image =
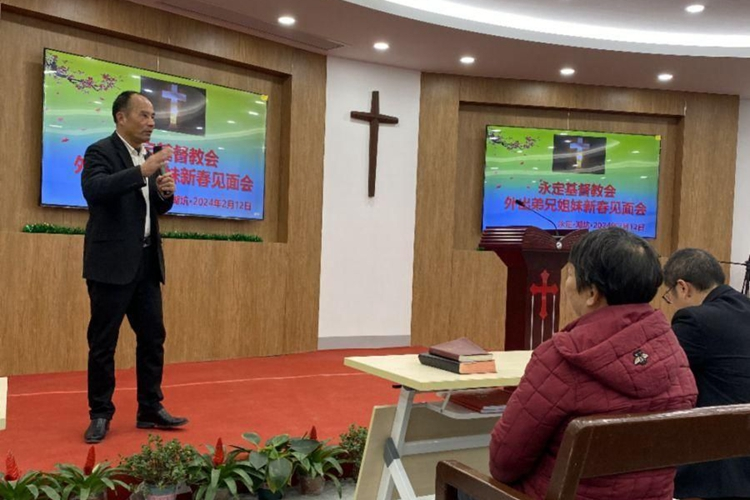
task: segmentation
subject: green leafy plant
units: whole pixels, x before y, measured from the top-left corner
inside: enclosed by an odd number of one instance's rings
[[[317,477],[323,477],[331,480],[335,485],[340,498],[342,494],[342,489],[338,477],[331,472],[331,470],[337,471],[339,475],[344,474],[338,458],[345,453],[345,450],[339,446],[331,445],[327,444],[329,440],[323,441],[317,440],[317,434],[316,429],[313,425],[309,437],[291,441],[291,453],[295,460],[295,465],[299,474],[306,477],[313,479]]]
[[[190,483],[199,487],[193,496],[197,500],[213,500],[220,489],[226,488],[233,499],[238,497],[238,483],[243,484],[251,494],[263,480],[262,474],[252,466],[248,460],[240,460],[239,457],[242,452],[236,449],[227,454],[220,437],[215,448],[207,446],[209,453],[198,456],[190,468]]]
[[[47,223],[36,223],[24,225],[23,232],[30,233],[62,234],[77,235],[81,235],[85,234],[85,229],[78,227],[69,227]]]
[[[18,467],[15,459],[10,451],[6,458],[6,470],[0,481],[0,497],[4,500],[33,500],[38,498],[43,491],[49,499],[58,500],[60,497],[55,488],[56,484],[54,478],[48,477],[36,471],[30,471],[23,475]]]
[[[181,239],[204,240],[230,241],[247,242],[261,242],[264,240],[260,236],[252,234],[235,233],[231,234],[221,234],[175,231],[168,231],[161,233],[161,237],[165,239]],[[22,232],[29,233],[52,234],[85,235],[85,229],[80,227],[70,227],[48,223],[36,223],[24,225]]]
[[[242,437],[251,443],[252,448],[234,447],[239,452],[245,452],[249,454],[248,460],[251,466],[258,472],[262,482],[261,487],[269,490],[273,493],[283,490],[290,482],[294,469],[294,457],[291,453],[307,454],[313,451],[317,443],[310,440],[300,439],[292,440],[288,434],[278,435],[267,440],[264,446],[260,446],[261,438],[257,433],[245,433]]]
[[[345,433],[340,434],[340,446],[345,452],[345,461],[353,464],[352,474],[355,480],[357,479],[361,465],[368,433],[368,428],[355,424],[351,424]]]
[[[85,464],[82,469],[73,464],[56,464],[57,473],[54,475],[60,492],[59,499],[64,500],[74,497],[80,500],[86,500],[100,496],[108,490],[115,490],[118,485],[129,490],[129,486],[120,480],[114,478],[124,473],[121,469],[112,467],[106,462],[96,464],[95,446],[91,446],[89,450]]]
[[[226,235],[222,234],[188,232],[170,231],[161,234],[162,238],[183,239],[208,240],[236,241],[249,242],[263,242],[262,238],[258,235],[250,234],[235,233]]]
[[[176,438],[164,444],[160,435],[149,435],[147,444],[142,445],[141,452],[121,459],[120,468],[127,474],[142,482],[140,489],[165,489],[177,486],[188,481],[190,472],[190,467],[199,455],[190,445],[183,446]]]

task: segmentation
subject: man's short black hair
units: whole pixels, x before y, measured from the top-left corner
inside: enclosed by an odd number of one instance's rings
[[[723,270],[716,258],[705,250],[693,248],[686,248],[677,251],[670,257],[664,267],[665,282],[668,287],[674,287],[680,279],[692,284],[700,291],[708,290],[725,283],[726,278]]]
[[[663,281],[663,276],[657,252],[644,239],[621,228],[612,227],[591,232],[586,235],[573,246],[570,257],[570,262],[575,269],[578,292],[585,287],[593,285],[606,299],[609,305],[649,303],[654,297]]]
[[[114,122],[117,123],[117,114],[118,112],[127,110],[130,103],[131,96],[136,95],[140,95],[147,98],[145,95],[140,92],[129,90],[121,93],[116,98],[113,103],[112,110],[112,114]]]

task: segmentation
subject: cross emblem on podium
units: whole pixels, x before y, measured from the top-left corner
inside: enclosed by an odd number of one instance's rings
[[[559,290],[556,284],[549,286],[548,284],[549,274],[546,269],[540,274],[542,281],[542,286],[535,284],[531,286],[530,290],[533,296],[541,293],[541,300],[539,316],[544,321],[548,315],[547,306],[547,295],[550,294],[556,295]]]
[[[375,185],[377,160],[379,129],[380,124],[397,124],[399,118],[380,114],[379,103],[379,91],[372,91],[371,112],[351,111],[351,118],[370,122],[369,161],[368,188],[368,197],[374,197],[375,193]]]

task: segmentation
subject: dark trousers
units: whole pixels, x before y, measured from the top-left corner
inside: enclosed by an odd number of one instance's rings
[[[89,348],[88,365],[88,396],[91,419],[98,418],[111,419],[116,410],[112,400],[115,385],[115,363],[114,358],[121,324],[126,314],[130,324],[136,335],[136,352],[137,394],[139,412],[154,412],[160,410],[163,397],[161,387],[163,370],[165,331],[163,320],[162,300],[156,251],[154,245],[144,249],[137,277],[132,283],[125,285],[115,285],[87,280],[91,309],[91,317],[87,334]]]

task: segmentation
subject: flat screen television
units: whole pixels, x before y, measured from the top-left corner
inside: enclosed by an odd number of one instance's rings
[[[85,150],[91,144],[113,133],[114,123],[111,111],[113,101],[122,91],[133,90],[146,94],[154,106],[156,127],[147,148],[157,145],[171,146],[175,150],[167,168],[173,172],[177,186],[172,214],[177,215],[240,219],[263,219],[264,213],[266,127],[268,96],[68,53],[50,49],[44,49],[44,80],[41,193],[41,206],[86,208],[87,204],[82,194],[80,178]]]
[[[613,226],[621,227],[647,238],[656,238],[657,225],[659,169],[661,144],[661,136],[515,127],[492,125],[486,127],[484,201],[482,227],[531,225],[551,230],[553,226],[527,208],[533,209],[555,222],[559,229],[595,229]],[[515,200],[521,200],[524,206],[517,204]]]

